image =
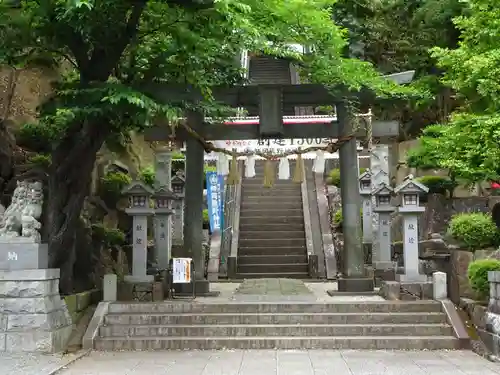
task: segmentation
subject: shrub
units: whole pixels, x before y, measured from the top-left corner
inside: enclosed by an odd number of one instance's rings
[[[100,196],[107,204],[111,205],[115,205],[122,195],[122,190],[132,182],[130,176],[122,172],[109,172],[101,178],[101,182],[99,192]]]
[[[98,239],[102,241],[106,248],[108,248],[125,245],[126,241],[126,237],[124,232],[119,229],[115,228],[108,228],[101,224],[93,224],[91,228],[92,228],[92,233],[93,237]]]
[[[483,259],[481,260],[477,260],[471,263],[468,268],[468,274],[467,274],[470,284],[472,288],[477,294],[478,298],[483,299],[487,299],[489,294],[488,271],[500,271],[500,260],[492,259]]]
[[[38,154],[33,156],[28,159],[28,163],[32,164],[34,166],[46,169],[51,165],[51,156],[46,154]]]
[[[339,226],[342,226],[343,222],[343,219],[342,210],[340,207],[338,210],[334,212],[333,217],[333,223]],[[362,209],[360,211],[361,219],[362,221],[363,215]]]
[[[448,234],[471,251],[494,246],[498,238],[498,230],[490,215],[482,213],[462,213],[452,217],[449,224],[448,230]]]
[[[20,146],[33,151],[43,153],[47,153],[51,151],[53,143],[58,139],[59,133],[54,127],[43,124],[31,123],[24,123],[17,131],[15,135],[17,144]]]
[[[417,178],[417,182],[418,181],[423,184],[429,188],[429,193],[434,194],[444,194],[447,192],[449,192],[451,196],[458,184],[454,181],[447,177],[430,175],[428,176],[424,176]]]
[[[335,168],[329,171],[327,178],[327,184],[337,186],[335,187],[340,187],[340,170],[339,168]],[[367,169],[368,168],[360,168],[360,174],[364,173]]]
[[[177,171],[186,169],[185,168],[185,155],[180,152],[177,152],[172,154],[172,172],[174,175]]]
[[[204,225],[208,225],[209,223],[209,216],[208,209],[204,209],[203,212],[203,223]]]
[[[155,172],[153,167],[149,166],[139,171],[139,177],[142,182],[147,185],[151,187],[153,187],[155,182]]]

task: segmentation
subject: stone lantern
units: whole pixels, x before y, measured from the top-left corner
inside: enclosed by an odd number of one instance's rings
[[[121,192],[129,198],[129,207],[125,210],[128,215],[132,216],[133,221],[132,236],[133,244],[132,275],[125,276],[125,281],[136,283],[137,282],[149,282],[153,281],[153,275],[146,275],[147,269],[147,252],[148,240],[147,236],[148,226],[148,216],[153,215],[154,211],[150,204],[150,199],[153,195],[153,190],[142,182],[134,181]]]
[[[362,224],[363,234],[363,244],[372,244],[372,230],[371,213],[372,209],[371,200],[371,172],[368,170],[360,175],[358,179],[359,181],[359,189],[360,195],[362,199],[362,208],[363,220]]]
[[[421,207],[419,204],[420,195],[428,192],[428,188],[413,179],[412,175],[406,177],[402,183],[396,187],[395,191],[401,198],[401,205],[397,210],[403,217],[403,228],[404,274],[398,276],[400,281],[417,282],[426,281],[427,277],[419,272],[419,251],[418,220],[418,216],[425,211],[425,207]]]
[[[154,231],[156,252],[158,264],[161,269],[167,269],[168,267],[171,256],[172,242],[172,235],[168,228],[172,227],[171,222],[174,211],[172,207],[172,203],[177,197],[172,191],[164,186],[162,186],[154,191],[153,197],[155,204],[154,212],[155,216],[155,226]]]
[[[381,183],[377,189],[373,190],[372,194],[375,199],[375,207],[373,207],[373,212],[379,214],[378,227],[379,249],[378,257],[373,262],[375,270],[388,270],[393,268],[391,249],[391,214],[397,209],[391,203],[391,199],[394,192],[392,188],[384,183]]]
[[[175,212],[173,219],[173,232],[172,237],[174,245],[183,245],[183,237],[184,215],[185,184],[185,179],[182,171],[177,171],[171,182],[173,192],[175,193],[176,197],[173,203],[173,208]]]

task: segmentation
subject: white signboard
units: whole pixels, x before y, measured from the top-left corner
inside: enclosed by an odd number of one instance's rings
[[[330,143],[330,139],[326,138],[301,138],[297,139],[276,139],[254,140],[227,140],[213,141],[214,146],[230,150],[236,149],[237,152],[241,152],[258,151],[272,154],[278,156],[283,153],[296,150],[300,148],[304,149],[310,147],[325,147]],[[306,159],[314,159],[316,155],[315,151],[301,155]],[[338,153],[334,153],[332,154],[325,154],[326,159],[338,159]],[[362,147],[358,143],[358,149],[362,151]],[[216,155],[206,155],[211,156],[215,159]],[[292,159],[297,156],[291,156]]]
[[[173,258],[173,283],[176,284],[186,283],[190,283],[192,279],[191,270],[191,266],[192,258]]]

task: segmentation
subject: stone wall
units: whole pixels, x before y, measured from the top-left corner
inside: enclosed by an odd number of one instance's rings
[[[493,355],[497,361],[500,354],[500,271],[490,271],[488,274],[488,278],[490,285],[490,299],[487,307],[473,300],[464,298],[461,301],[460,305],[468,314],[475,330],[486,347]]]
[[[102,292],[98,289],[94,289],[87,291],[83,292],[65,296],[63,298],[73,322],[76,323],[90,306],[98,304],[102,299]]]
[[[66,305],[59,295],[59,269],[35,269],[31,270],[0,271],[0,335],[0,351],[15,352],[44,352],[48,353],[59,352],[65,349],[73,328],[71,318]]]

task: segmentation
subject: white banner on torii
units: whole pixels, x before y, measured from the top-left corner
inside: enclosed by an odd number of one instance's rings
[[[213,141],[214,146],[231,151],[234,149],[238,152],[253,152],[257,151],[272,154],[279,155],[283,153],[297,150],[298,148],[305,149],[309,147],[325,147],[329,144],[330,140],[326,138],[300,138],[296,139],[276,139],[254,140],[225,140]],[[315,159],[317,154],[316,152],[310,152],[301,155],[305,159]],[[325,159],[338,159],[338,152],[334,153],[325,153]],[[205,155],[205,160],[217,160],[217,153],[210,153]],[[358,141],[358,150],[362,151],[363,149]],[[295,159],[297,155],[292,155],[287,158],[290,159]],[[240,157],[239,160],[244,160],[246,157]],[[256,159],[263,159],[257,156]]]

